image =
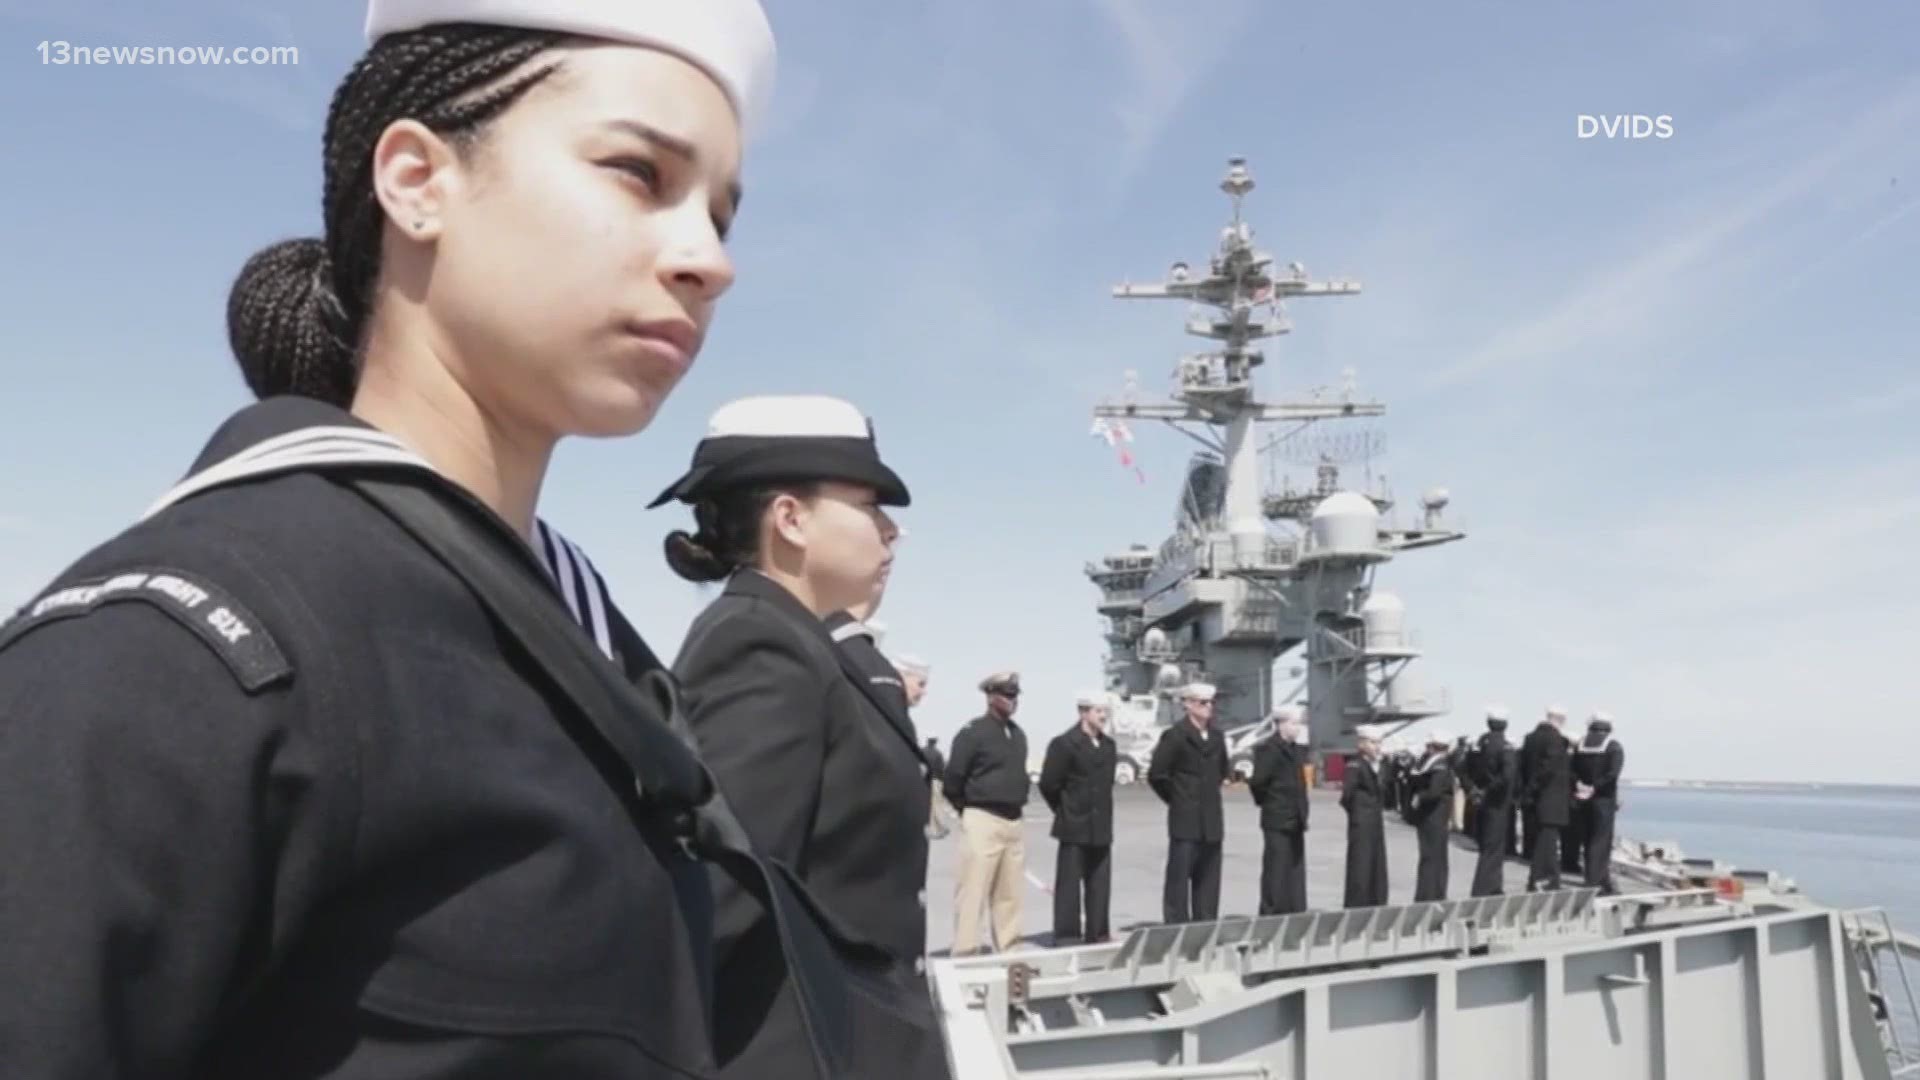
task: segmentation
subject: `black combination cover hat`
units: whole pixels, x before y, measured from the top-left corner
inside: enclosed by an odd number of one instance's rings
[[[689,469],[647,505],[651,509],[673,500],[691,503],[713,492],[766,483],[833,480],[873,487],[884,506],[909,506],[911,497],[903,480],[880,458],[871,421],[850,403],[837,398],[815,395],[775,395],[743,398],[725,404],[712,415],[706,435],[697,446]]]

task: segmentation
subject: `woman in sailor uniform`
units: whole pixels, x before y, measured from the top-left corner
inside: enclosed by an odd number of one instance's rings
[[[576,550],[538,523],[534,506],[553,446],[566,435],[624,435],[643,430],[690,364],[733,273],[723,240],[738,199],[743,134],[762,107],[774,47],[755,0],[371,0],[367,51],[338,88],[326,123],[323,236],[274,244],[246,263],[229,299],[230,340],[256,392],[314,386],[312,397],[274,397],[242,410],[215,431],[187,478],[137,523],[80,558],[0,629],[0,964],[19,985],[0,997],[0,1077],[617,1078],[711,1075],[712,974],[708,872],[689,852],[717,850],[688,830],[712,800],[711,777],[675,733],[671,682]],[[634,772],[581,735],[581,713],[448,562],[365,493],[369,476],[417,497],[531,598],[594,633],[585,661],[617,661]]]
[[[716,412],[687,472],[651,504],[677,499],[692,505],[697,530],[670,533],[665,550],[671,568],[690,581],[725,583],[722,593],[693,621],[675,663],[689,725],[705,760],[760,851],[795,871],[842,929],[885,950],[893,962],[903,1005],[931,1012],[924,970],[927,776],[911,721],[894,705],[898,692],[873,682],[834,640],[826,618],[865,605],[889,570],[897,528],[885,509],[909,504],[908,489],[877,453],[869,422],[853,405],[826,396],[770,396],[731,401]],[[723,1070],[727,1076],[774,1076],[800,1034],[786,1012],[777,972],[767,972],[765,1007],[734,1015],[752,1046]],[[728,947],[755,938],[754,915],[719,896],[720,963],[739,966]],[[897,1062],[900,1076],[940,1075],[940,1062]]]

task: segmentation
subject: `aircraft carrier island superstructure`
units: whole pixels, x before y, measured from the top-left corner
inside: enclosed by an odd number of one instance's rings
[[[1137,545],[1087,564],[1086,573],[1102,591],[1097,608],[1106,621],[1106,686],[1116,697],[1113,728],[1122,745],[1121,781],[1137,779],[1159,729],[1179,716],[1178,688],[1199,679],[1217,686],[1216,723],[1228,736],[1238,769],[1247,769],[1247,755],[1274,706],[1304,695],[1315,756],[1346,753],[1358,724],[1399,726],[1448,711],[1447,697],[1421,689],[1411,664],[1417,657],[1399,597],[1375,587],[1376,574],[1395,554],[1463,539],[1444,519],[1447,491],[1427,491],[1418,524],[1403,528],[1386,521],[1395,504],[1384,487],[1367,492],[1341,485],[1340,465],[1378,448],[1372,431],[1321,434],[1325,426],[1385,414],[1384,405],[1354,399],[1351,385],[1297,402],[1263,402],[1254,377],[1266,358],[1253,344],[1291,330],[1284,304],[1292,299],[1357,295],[1357,282],[1313,282],[1299,262],[1278,269],[1272,256],[1256,247],[1242,204],[1255,182],[1245,160],[1235,158],[1222,182],[1233,209],[1208,266],[1200,272],[1179,261],[1160,285],[1119,285],[1117,298],[1176,298],[1193,306],[1185,330],[1218,346],[1180,359],[1170,400],[1141,401],[1134,390],[1095,407],[1095,434],[1130,440],[1130,422],[1156,420],[1177,428],[1202,446],[1188,463],[1171,534],[1156,547]],[[1298,648],[1305,656],[1291,691],[1275,690],[1275,662]],[[1312,467],[1311,483],[1268,482],[1289,461]]]
[[[1621,895],[1579,888],[1167,925],[1134,924],[1113,942],[931,959],[928,969],[955,1076],[963,1080],[1467,1080],[1883,1080],[1920,1074],[1920,1003],[1906,959],[1920,956],[1920,941],[1896,931],[1884,910],[1824,906],[1778,873],[1683,856],[1674,845],[1620,838],[1611,861]],[[1253,180],[1244,160],[1232,159],[1224,185],[1234,212],[1204,273],[1176,262],[1165,284],[1117,289],[1118,296],[1182,298],[1202,310],[1186,326],[1220,348],[1181,359],[1171,400],[1102,402],[1093,431],[1124,449],[1129,421],[1160,420],[1179,427],[1205,447],[1188,465],[1172,535],[1156,547],[1132,547],[1088,565],[1108,628],[1107,685],[1118,699],[1113,728],[1127,754],[1118,779],[1132,779],[1177,708],[1177,687],[1201,678],[1218,686],[1218,719],[1242,761],[1277,701],[1306,700],[1315,752],[1323,762],[1347,751],[1361,722],[1401,727],[1448,710],[1447,697],[1420,692],[1408,676],[1417,655],[1401,602],[1374,583],[1394,555],[1464,538],[1444,520],[1446,492],[1429,490],[1413,525],[1395,525],[1389,491],[1341,482],[1340,466],[1372,452],[1371,438],[1321,439],[1317,433],[1385,412],[1344,389],[1295,403],[1264,403],[1255,392],[1256,340],[1285,332],[1284,300],[1357,293],[1353,283],[1314,283],[1297,263],[1277,273],[1240,214]],[[1338,867],[1344,830],[1330,792],[1320,792],[1306,841],[1308,865]],[[1263,477],[1263,457],[1309,467],[1313,479],[1296,486]],[[1115,843],[1150,860],[1165,838],[1137,827]],[[1286,693],[1274,691],[1274,665],[1296,648],[1305,654]],[[1047,825],[1030,811],[1026,834],[1038,843]],[[1116,805],[1152,799],[1137,788],[1116,793]]]

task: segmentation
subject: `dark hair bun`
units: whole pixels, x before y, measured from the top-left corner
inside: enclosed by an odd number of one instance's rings
[[[243,267],[231,291],[228,304],[228,339],[247,383],[257,397],[292,394],[316,398],[343,408],[351,404],[357,375],[352,348],[337,335],[339,305],[334,293],[325,246],[316,238],[281,241],[254,254]]]
[[[732,568],[698,537],[676,529],[666,537],[664,543],[666,561],[671,569],[684,579],[698,583],[712,583],[724,580],[731,572]]]

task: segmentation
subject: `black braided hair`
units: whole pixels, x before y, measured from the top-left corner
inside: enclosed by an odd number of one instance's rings
[[[782,493],[809,500],[818,494],[818,483],[733,488],[720,491],[692,503],[696,528],[692,535],[680,529],[669,533],[664,542],[666,562],[677,575],[696,584],[722,581],[736,569],[754,564],[759,555],[759,535],[761,520],[773,501]]]
[[[351,402],[359,373],[359,355],[379,269],[383,213],[372,188],[372,151],[385,129],[398,119],[413,118],[463,148],[471,146],[491,121],[559,66],[558,60],[520,70],[532,58],[568,40],[563,34],[476,24],[445,24],[383,37],[353,66],[332,97],[324,135],[323,238],[286,239],[257,252],[242,268],[230,292],[227,315],[230,344],[246,382],[257,397],[296,393],[345,407]]]

